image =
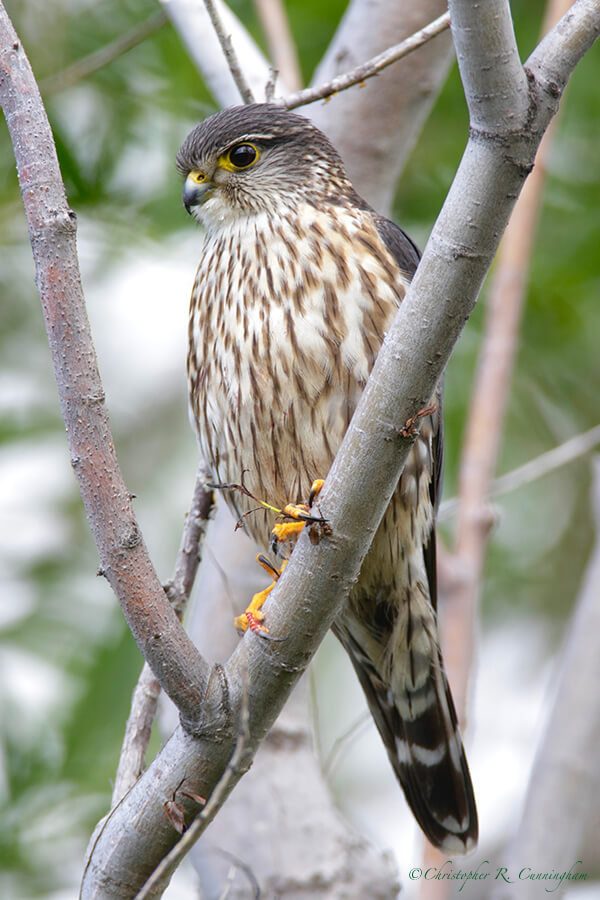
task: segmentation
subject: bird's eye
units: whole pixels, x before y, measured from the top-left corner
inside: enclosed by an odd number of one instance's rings
[[[229,152],[227,156],[228,161],[234,169],[244,169],[248,168],[254,164],[258,158],[258,152],[255,146],[249,143],[242,143],[232,148]]]
[[[197,170],[189,173],[189,179],[195,183],[200,184],[206,181],[206,175],[202,172]]]

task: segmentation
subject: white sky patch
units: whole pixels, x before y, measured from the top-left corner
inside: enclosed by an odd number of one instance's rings
[[[132,241],[132,251],[121,264],[114,267],[109,277],[101,280],[92,276],[86,290],[89,313],[109,408],[116,419],[154,404],[159,393],[175,388],[185,399],[188,307],[203,238],[199,229],[193,225],[187,232],[160,243]],[[84,221],[81,228],[84,264],[82,272],[95,267],[86,236],[93,242],[94,235]]]
[[[60,503],[72,493],[74,484],[66,441],[55,435],[35,442],[31,439],[12,443],[0,448],[0,550],[8,562],[27,564],[61,550],[67,541],[68,525],[57,510]]]
[[[0,682],[2,686],[2,700],[5,707],[12,707],[19,710],[19,730],[27,732],[50,713],[56,714],[67,708],[73,695],[74,684],[73,679],[57,666],[43,659],[39,656],[19,648],[3,646],[0,658]]]

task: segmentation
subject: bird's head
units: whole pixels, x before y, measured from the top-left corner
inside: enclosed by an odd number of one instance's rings
[[[176,167],[184,179],[183,202],[188,212],[208,227],[217,228],[237,220],[263,212],[275,213],[305,200],[316,203],[325,200],[338,201],[354,193],[339,155],[324,134],[307,119],[273,104],[250,104],[226,109],[211,116],[196,126],[186,139],[177,154]]]

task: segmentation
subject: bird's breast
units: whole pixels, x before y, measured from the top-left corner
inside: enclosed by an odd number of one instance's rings
[[[348,425],[386,331],[406,289],[403,277],[381,242],[373,225],[359,212],[319,211],[307,205],[281,216],[260,215],[207,235],[192,295],[190,311],[188,364],[191,410],[203,454],[214,475],[224,481],[239,481],[243,470],[256,491],[275,505],[305,498],[313,478],[325,476]]]

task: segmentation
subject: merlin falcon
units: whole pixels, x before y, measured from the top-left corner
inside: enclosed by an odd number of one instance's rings
[[[183,199],[186,209],[206,229],[190,306],[188,368],[190,408],[204,462],[215,483],[238,483],[243,472],[247,491],[278,507],[306,501],[315,480],[326,476],[359,400],[385,335],[420,259],[416,246],[398,226],[372,209],[355,191],[336,149],[310,121],[271,103],[228,108],[204,120],[188,135],[177,156],[177,167],[184,179]],[[351,659],[394,770],[417,821],[431,843],[449,853],[466,853],[475,846],[478,826],[472,785],[440,652],[436,615],[435,520],[442,469],[442,425],[438,390],[355,584],[332,627]],[[243,518],[249,534],[268,549],[275,517],[262,514]],[[241,493],[227,492],[227,501],[238,518],[248,512],[253,502]]]

